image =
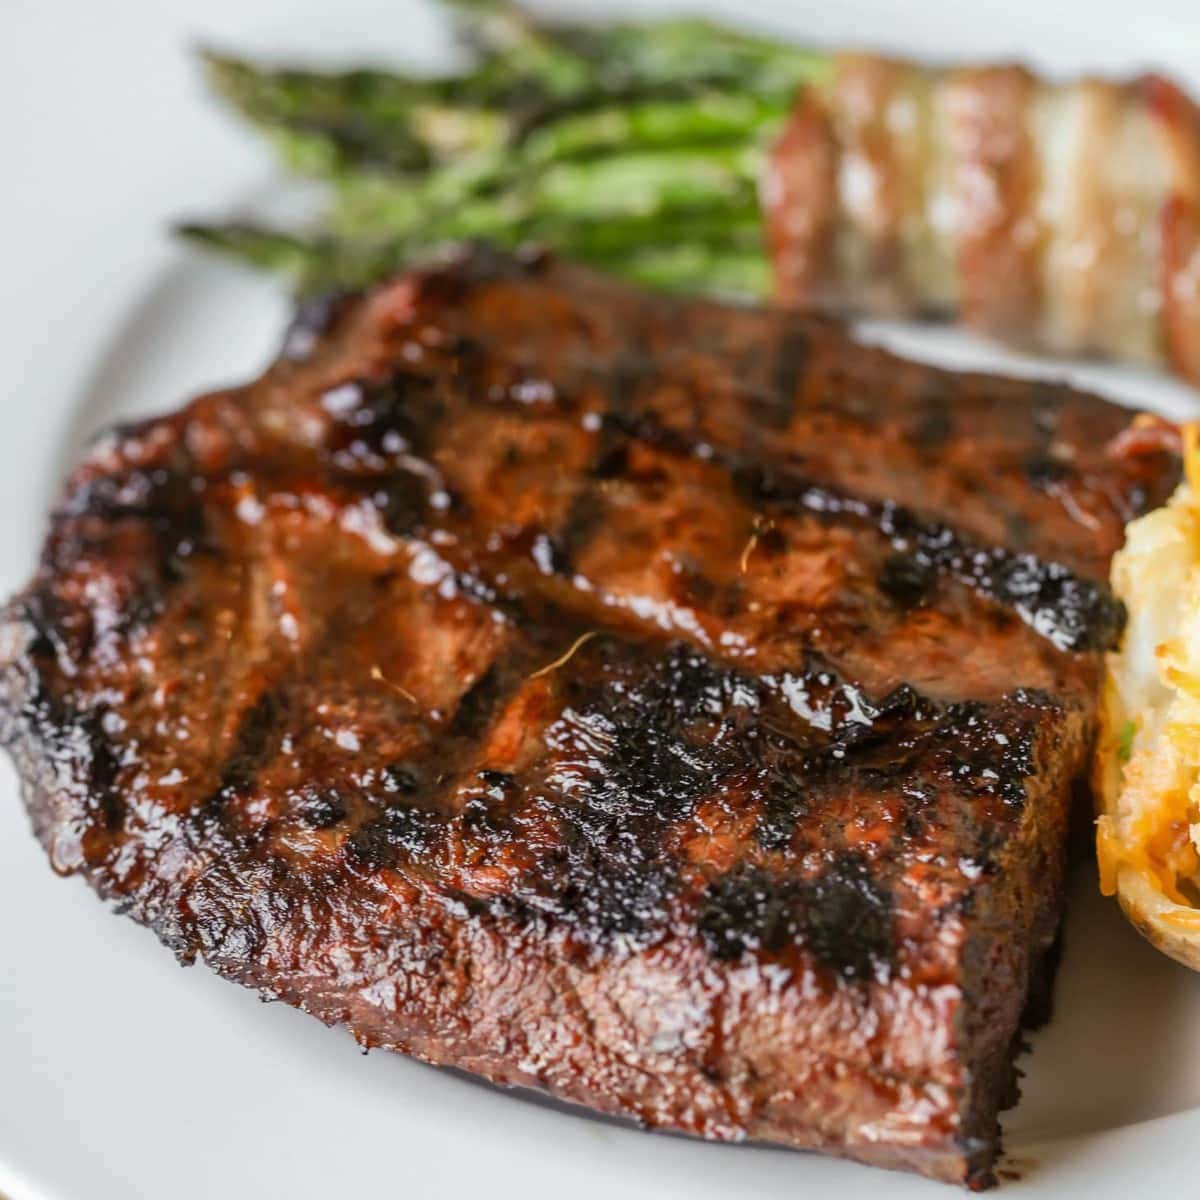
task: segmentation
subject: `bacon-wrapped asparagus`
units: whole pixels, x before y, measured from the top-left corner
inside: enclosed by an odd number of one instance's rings
[[[861,314],[950,318],[1018,346],[1160,364],[1200,383],[1200,109],[1163,77],[1050,84],[1018,66],[936,69],[878,56],[816,53],[690,21],[607,27],[547,24],[507,6],[475,1],[465,21],[480,60],[461,77],[430,79],[377,70],[334,73],[268,69],[226,58],[209,58],[209,79],[240,112],[271,133],[291,165],[332,179],[335,197],[322,229],[300,234],[236,225],[188,225],[184,232],[211,248],[291,274],[303,290],[367,282],[440,241],[479,237],[508,246],[533,239],[645,283],[680,289],[769,295],[793,304]]]
[[[773,148],[763,193],[778,296],[788,302],[869,313],[949,316],[1004,341],[1058,353],[1105,356],[1168,366],[1200,381],[1200,111],[1176,86],[1156,75],[1121,84],[1095,79],[1052,85],[1017,65],[933,70],[898,60],[840,54],[828,85],[803,89],[789,122]]]

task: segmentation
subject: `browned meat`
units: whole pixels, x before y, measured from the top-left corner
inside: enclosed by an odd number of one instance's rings
[[[180,955],[352,1030],[357,1038],[660,1126],[725,1140],[765,1139],[984,1186],[990,1182],[1022,1009],[1058,927],[1067,798],[1086,761],[1102,661],[1122,618],[1103,581],[1124,521],[1170,488],[1177,464],[1151,437],[1107,448],[1127,423],[1119,409],[1056,386],[948,374],[857,345],[835,326],[793,316],[647,296],[566,266],[477,255],[337,304],[258,382],[103,438],[69,482],[32,585],[9,605],[0,634],[2,734],[21,768],[32,822],[57,871],[82,874]]]
[[[789,303],[879,314],[944,315],[1005,341],[1058,353],[1102,355],[1167,366],[1188,379],[1200,379],[1200,107],[1161,76],[1148,76],[1123,84],[1094,79],[1054,85],[1015,65],[938,70],[867,54],[837,55],[828,87],[805,89],[773,152],[764,195],[779,298]]]

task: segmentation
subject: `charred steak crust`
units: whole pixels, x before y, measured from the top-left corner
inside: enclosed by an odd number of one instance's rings
[[[1059,923],[1067,802],[1091,741],[1102,656],[1122,618],[1103,581],[1124,522],[1169,489],[1177,466],[1159,453],[1120,459],[1106,450],[1127,416],[1063,388],[944,373],[854,343],[836,326],[777,313],[650,297],[564,265],[475,254],[329,306],[260,381],[105,437],[69,481],[34,581],[3,617],[2,735],[18,763],[33,824],[57,871],[81,874],[189,960],[351,1028],[357,1038],[637,1119],[718,1139],[778,1141],[981,1186],[990,1183],[1021,1010]]]

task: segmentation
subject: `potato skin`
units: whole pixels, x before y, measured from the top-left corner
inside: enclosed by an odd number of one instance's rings
[[[1160,951],[1192,970],[1200,971],[1200,910],[1175,904],[1162,895],[1142,871],[1126,866],[1119,871],[1117,886],[1117,898],[1125,915],[1141,935]],[[1194,928],[1183,928],[1173,919],[1181,916],[1185,920],[1196,922]]]

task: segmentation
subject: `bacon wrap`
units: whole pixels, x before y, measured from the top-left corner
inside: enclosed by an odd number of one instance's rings
[[[1162,288],[1165,349],[1171,367],[1183,377],[1200,382],[1200,109],[1183,91],[1162,76],[1148,75],[1139,82],[1148,107],[1155,115],[1165,150],[1175,167],[1173,193],[1165,204],[1162,217]]]
[[[836,283],[832,266],[832,233],[837,205],[836,188],[837,148],[823,107],[814,92],[802,92],[785,129],[769,158],[763,186],[763,208],[767,216],[768,239],[778,294],[811,302],[837,304],[837,294],[826,295],[826,289]]]
[[[1052,85],[1013,65],[933,70],[873,55],[841,55],[826,87],[805,89],[773,150],[764,193],[778,299],[788,304],[878,315],[942,315],[1009,343],[1056,353],[1116,358],[1166,366],[1200,383],[1200,110],[1177,86],[1156,75],[1121,84],[1093,79]]]

